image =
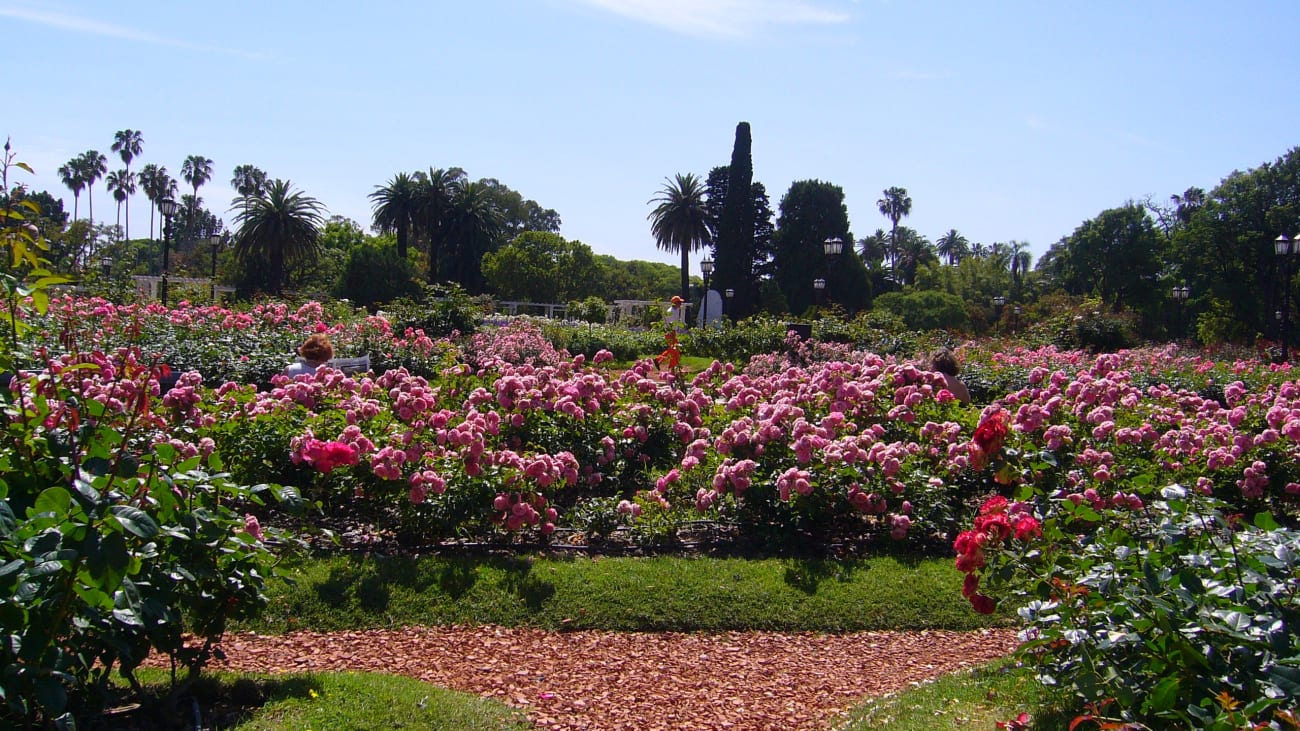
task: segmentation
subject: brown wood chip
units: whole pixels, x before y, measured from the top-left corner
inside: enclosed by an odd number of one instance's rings
[[[763,730],[824,729],[865,697],[897,691],[911,684],[1003,657],[1016,646],[1012,630],[893,632],[839,634],[738,632],[718,634],[585,632],[558,632],[490,627],[413,628],[328,634],[301,632],[280,636],[232,633],[221,644],[228,657],[213,668],[264,672],[367,671],[398,673],[446,687],[497,699],[523,709],[540,729],[563,730],[647,731],[651,729],[726,729]]]

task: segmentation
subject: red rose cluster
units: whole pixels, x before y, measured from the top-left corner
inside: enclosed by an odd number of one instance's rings
[[[1007,411],[996,408],[987,414],[975,430],[970,447],[970,458],[971,466],[975,469],[981,469],[988,464],[989,460],[1001,450],[1007,436],[1009,428],[1010,415]]]
[[[995,600],[978,592],[980,577],[978,571],[986,565],[984,548],[999,545],[1013,538],[1026,542],[1041,536],[1041,526],[1038,520],[1029,514],[1028,506],[1023,503],[1010,503],[1004,496],[993,496],[982,505],[974,522],[974,529],[960,533],[953,544],[957,553],[956,568],[966,574],[962,592],[978,613],[991,614],[995,608]]]

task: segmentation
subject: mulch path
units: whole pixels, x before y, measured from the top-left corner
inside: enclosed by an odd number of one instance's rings
[[[347,670],[398,673],[445,687],[494,698],[524,710],[538,728],[552,730],[650,731],[675,729],[760,731],[765,730],[827,729],[862,697],[898,691],[912,684],[1005,656],[1016,646],[1014,631],[1001,629],[977,631],[866,632],[847,634],[737,632],[714,634],[593,632],[557,632],[489,626],[422,628],[324,633],[301,632],[280,636],[230,633],[221,644],[228,658],[213,668],[265,672],[336,671]]]

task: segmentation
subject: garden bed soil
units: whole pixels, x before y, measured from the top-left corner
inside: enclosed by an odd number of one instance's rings
[[[401,674],[449,688],[493,698],[522,709],[540,730],[650,731],[675,729],[763,731],[833,728],[839,716],[866,697],[893,693],[944,674],[983,664],[1008,654],[1016,644],[1013,630],[884,632],[842,634],[733,632],[718,634],[582,632],[557,632],[487,626],[360,631],[327,634],[302,632],[279,636],[231,633],[222,644],[226,657],[213,668],[259,672],[370,671]]]

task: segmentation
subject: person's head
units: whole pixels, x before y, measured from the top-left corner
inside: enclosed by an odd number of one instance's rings
[[[932,369],[950,376],[956,377],[959,372],[959,366],[956,357],[952,351],[946,347],[942,347],[932,352],[930,356],[930,365]]]
[[[318,333],[310,336],[299,346],[298,353],[304,360],[314,364],[321,364],[333,358],[334,352],[332,344],[326,335]]]

